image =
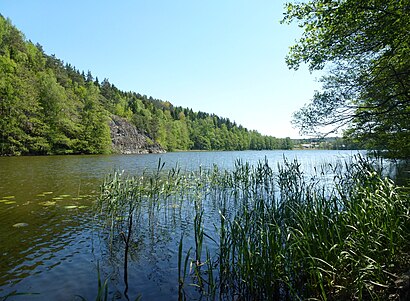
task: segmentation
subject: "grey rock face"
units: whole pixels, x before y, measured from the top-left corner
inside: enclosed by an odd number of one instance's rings
[[[124,154],[136,154],[159,153],[165,153],[165,150],[156,142],[145,133],[141,132],[140,130],[130,123],[124,119],[118,116],[111,116],[110,126],[113,152],[117,153]]]

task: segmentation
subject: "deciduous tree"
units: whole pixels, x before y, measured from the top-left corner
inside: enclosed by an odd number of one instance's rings
[[[340,128],[348,129],[345,133],[351,137],[368,141],[368,147],[376,149],[387,150],[394,157],[410,157],[410,151],[410,19],[410,0],[312,0],[302,3],[287,3],[283,23],[297,22],[304,31],[296,45],[292,46],[286,60],[289,68],[298,69],[301,63],[306,63],[311,71],[325,69],[328,74],[322,77],[323,91],[315,93],[311,102],[294,114],[294,124],[299,127],[302,133],[318,133],[324,129],[334,131]]]

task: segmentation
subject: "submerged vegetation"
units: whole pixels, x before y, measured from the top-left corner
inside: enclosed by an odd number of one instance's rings
[[[306,177],[298,162],[284,161],[283,165],[274,170],[266,160],[254,166],[237,161],[233,170],[219,170],[217,166],[209,170],[200,169],[196,172],[183,172],[177,167],[165,172],[160,161],[156,174],[128,175],[114,173],[105,180],[98,203],[99,217],[107,226],[108,235],[106,240],[113,253],[117,252],[124,263],[125,296],[128,289],[127,268],[131,250],[138,247],[144,226],[153,230],[156,223],[176,221],[170,215],[175,214],[186,222],[177,224],[181,237],[172,239],[179,241],[178,257],[173,264],[179,268],[175,276],[179,291],[178,300],[201,298],[216,300],[329,300],[372,299],[377,300],[398,299],[401,293],[400,277],[410,270],[410,202],[407,191],[397,186],[389,179],[381,176],[369,161],[358,158],[350,163],[324,166],[312,176]]]

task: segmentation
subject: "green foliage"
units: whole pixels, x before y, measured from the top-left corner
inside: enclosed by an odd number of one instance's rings
[[[347,149],[350,150],[359,150],[364,149],[363,143],[360,143],[360,141],[338,137],[327,137],[325,138],[315,138],[297,139],[293,139],[292,142],[295,148],[302,149],[316,149],[337,150]]]
[[[296,69],[303,63],[308,64],[310,70],[320,70],[327,66],[328,74],[322,78],[323,91],[314,93],[313,101],[294,114],[294,123],[305,133],[315,132],[323,126],[327,131],[330,125],[333,130],[349,125],[346,136],[369,142],[367,147],[378,150],[387,150],[391,156],[407,158],[410,156],[409,136],[410,92],[410,41],[409,37],[410,27],[409,0],[370,1],[334,0],[314,0],[295,4],[287,3],[284,22],[289,23],[295,21],[304,29],[303,35],[291,49],[287,59],[288,67]]]
[[[68,64],[65,68],[61,61],[52,56],[48,56],[43,53],[41,46],[26,42],[22,34],[9,21],[0,16],[0,98],[1,102],[0,111],[0,155],[38,154],[96,153],[109,152],[111,145],[110,134],[107,122],[108,112],[100,105],[98,88],[92,83],[86,86],[83,78]]]
[[[110,83],[108,79],[104,79],[101,83],[93,77],[89,70],[86,75],[52,55],[46,55],[40,45],[35,45],[25,39],[23,35],[7,20],[0,15],[0,155],[49,154],[74,154],[83,153],[88,154],[107,153],[111,152],[111,141],[108,120],[111,115],[118,115],[133,123],[141,131],[168,151],[193,149],[204,150],[230,150],[291,148],[290,144],[285,140],[264,136],[255,131],[250,131],[227,119],[206,113],[175,107],[170,102],[160,100],[133,92],[123,92]]]
[[[149,223],[160,216],[176,214],[192,227],[188,234],[185,227],[179,243],[177,263],[178,269],[179,298],[195,299],[190,288],[194,287],[204,300],[386,300],[398,296],[397,280],[409,270],[410,234],[410,199],[407,191],[376,171],[370,161],[358,157],[351,164],[323,165],[315,174],[305,175],[297,161],[284,161],[277,171],[272,169],[266,160],[254,166],[237,160],[234,170],[219,170],[217,166],[210,170],[184,173],[177,169],[165,172],[160,161],[155,175],[127,176],[116,173],[107,177],[103,184],[98,204],[101,221],[110,228],[110,244],[123,243],[112,239],[124,233],[134,233],[130,240],[137,242]],[[130,215],[134,216],[135,224],[130,228]],[[168,222],[175,223],[171,217]]]

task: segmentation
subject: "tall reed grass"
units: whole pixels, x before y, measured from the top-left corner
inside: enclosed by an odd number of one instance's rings
[[[109,227],[111,243],[122,236],[125,250],[131,246],[140,225],[138,221],[143,214],[158,214],[166,203],[191,203],[193,209],[192,234],[194,238],[190,247],[182,235],[179,242],[178,261],[174,263],[178,268],[179,300],[190,299],[185,290],[194,287],[202,298],[213,300],[381,300],[400,296],[395,283],[410,268],[410,202],[408,191],[396,186],[389,178],[384,178],[375,170],[370,162],[360,157],[349,164],[323,167],[314,175],[305,175],[298,161],[290,162],[286,160],[275,170],[264,160],[253,166],[238,160],[233,170],[219,170],[218,166],[206,171],[201,169],[194,173],[183,173],[176,167],[167,172],[163,171],[163,164],[159,162],[157,174],[128,177],[116,173],[108,177],[102,186],[101,196],[98,204],[101,215]],[[218,211],[217,220],[208,220],[210,207]],[[125,251],[123,260],[127,262],[128,251]]]

